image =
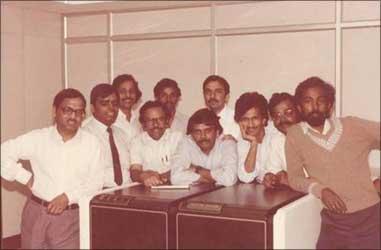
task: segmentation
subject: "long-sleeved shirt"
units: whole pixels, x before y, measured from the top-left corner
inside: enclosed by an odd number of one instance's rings
[[[347,212],[349,213],[370,207],[380,201],[378,194],[372,183],[370,170],[368,161],[368,157],[371,150],[376,149],[380,150],[380,123],[365,120],[353,117],[329,119],[330,129],[324,134],[312,130],[303,122],[290,128],[286,138],[286,145],[285,149],[289,181],[291,187],[302,192],[310,192],[320,198],[322,188],[327,187],[331,189],[343,200],[347,207]],[[305,178],[303,171],[303,166],[307,171],[311,178]]]
[[[176,185],[181,184],[190,184],[197,181],[201,176],[188,168],[192,165],[200,166],[206,169],[210,170],[211,177],[215,180],[217,184],[228,186],[235,184],[237,180],[237,152],[236,143],[232,140],[222,140],[222,136],[218,137],[213,148],[206,156],[190,136],[185,136],[179,145],[171,165],[171,182]]]
[[[178,111],[176,111],[175,115],[172,122],[171,127],[170,127],[172,131],[179,131],[185,135],[186,133],[187,125],[188,121],[188,117],[187,116],[183,114]]]
[[[278,132],[273,135],[270,141],[270,143],[269,147],[270,147],[267,160],[265,164],[265,172],[269,172],[275,174],[281,171],[286,171],[287,169],[285,153],[285,144],[286,136],[282,133],[278,131]]]
[[[103,180],[103,169],[99,143],[96,137],[86,131],[79,129],[74,137],[64,143],[61,135],[58,132],[56,126],[35,130],[5,142],[1,146],[1,176],[8,181],[17,181],[25,185],[30,180],[32,173],[23,168],[21,164],[16,162],[20,159],[30,160],[34,178],[33,185],[31,189],[33,194],[45,200],[50,201],[64,192],[67,196],[70,204],[78,202],[81,197],[90,195],[102,188]]]
[[[130,161],[131,165],[135,164],[143,166],[143,171],[150,170],[156,171],[160,173],[164,173],[170,170],[170,165],[177,146],[183,135],[180,131],[173,131],[167,128],[162,136],[159,140],[155,140],[149,136],[147,132],[144,132],[135,137],[131,144],[130,155]]]
[[[96,118],[92,117],[89,121],[83,128],[94,135],[98,138],[102,149],[101,152],[103,156],[104,162],[104,174],[103,187],[112,187],[117,186],[114,180],[114,169],[111,149],[109,139],[109,134],[107,131],[107,126],[97,120]],[[112,125],[111,128],[113,132],[113,137],[119,154],[119,158],[122,172],[123,184],[127,184],[131,182],[129,171],[130,164],[129,149],[128,145],[129,145],[127,138],[122,130],[114,125]]]
[[[220,118],[219,122],[223,128],[223,134],[227,135],[229,134],[233,136],[234,138],[238,140],[241,136],[240,134],[240,130],[239,125],[235,122],[234,117],[234,110],[225,105],[225,107],[217,114]]]
[[[127,141],[130,143],[134,138],[142,132],[141,124],[140,123],[138,119],[138,115],[136,111],[131,111],[131,117],[129,122],[126,118],[126,115],[120,110],[119,110],[117,118],[114,124],[116,126],[123,130],[127,137]]]
[[[256,160],[255,165],[254,171],[250,173],[246,171],[245,166],[245,162],[250,149],[250,142],[239,137],[237,144],[238,154],[238,177],[242,182],[249,183],[255,180],[255,179],[260,182],[262,181],[265,173],[266,164],[270,153],[271,143],[272,138],[275,134],[272,126],[267,126],[265,129],[265,134],[263,138],[262,142],[257,144]]]

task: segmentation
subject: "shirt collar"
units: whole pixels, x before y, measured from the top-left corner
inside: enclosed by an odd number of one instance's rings
[[[225,117],[227,112],[227,108],[226,104],[225,104],[222,110],[217,114],[216,115],[220,117]]]
[[[126,118],[126,116],[121,109],[119,109],[117,119],[119,120],[123,120],[124,122],[128,122],[130,123],[137,118],[137,113],[136,111],[132,109],[131,112],[131,118],[129,122]]]
[[[171,129],[167,128],[164,133],[159,140],[157,140],[153,139],[145,130],[142,134],[144,143],[145,142],[148,143],[157,143],[167,140],[165,139],[169,136],[170,130]]]
[[[311,130],[319,134],[326,135],[330,129],[331,128],[331,124],[329,120],[330,119],[325,119],[323,130],[323,132],[321,133],[315,129],[310,126],[307,122],[301,122],[300,124],[302,128],[304,134],[305,134],[309,131],[307,130]]]
[[[51,132],[52,136],[54,139],[55,140],[62,143],[66,143],[78,140],[82,137],[82,130],[83,129],[79,128],[76,133],[72,138],[65,142],[63,140],[62,136],[58,131],[57,125],[55,125],[51,127]]]
[[[107,126],[98,120],[94,117],[93,116],[92,121],[96,129],[100,131],[102,133],[107,132]],[[109,127],[113,127],[112,125]]]

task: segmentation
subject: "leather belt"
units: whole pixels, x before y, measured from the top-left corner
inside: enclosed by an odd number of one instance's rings
[[[31,196],[31,200],[32,200],[41,205],[45,207],[47,207],[49,204],[50,203],[46,201],[41,199],[38,197],[32,194]],[[65,210],[72,209],[77,209],[79,208],[78,204],[70,204],[72,205],[68,205],[65,209]]]

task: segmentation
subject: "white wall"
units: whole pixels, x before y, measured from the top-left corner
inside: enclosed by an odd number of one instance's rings
[[[36,128],[40,128],[51,124],[51,105],[55,94],[63,87],[62,66],[62,26],[61,15],[6,6],[1,2],[1,13],[1,130],[1,142]],[[11,183],[2,179],[1,194],[2,238],[8,237],[20,233],[21,212],[28,194],[27,189],[16,183]]]

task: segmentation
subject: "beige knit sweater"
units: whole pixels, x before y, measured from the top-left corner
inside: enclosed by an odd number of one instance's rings
[[[285,148],[290,187],[302,192],[308,192],[309,186],[313,183],[318,182],[313,187],[311,191],[314,195],[320,198],[321,189],[325,187],[331,188],[334,192],[340,196],[347,206],[347,213],[353,212],[370,207],[380,201],[379,195],[373,185],[368,161],[368,157],[371,150],[376,149],[380,150],[381,146],[380,141],[380,123],[365,120],[353,117],[346,117],[329,120],[331,127],[327,134],[323,135],[308,129],[303,128],[300,124],[295,125],[288,131]],[[303,166],[309,174],[310,178],[306,179],[303,170]]]

